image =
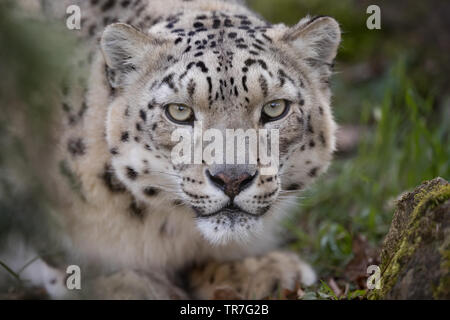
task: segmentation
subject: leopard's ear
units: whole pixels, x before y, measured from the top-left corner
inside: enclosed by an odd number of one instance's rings
[[[143,33],[128,24],[120,23],[116,23],[108,26],[104,31],[101,38],[100,44],[103,55],[108,68],[112,70],[115,75],[115,78],[112,84],[115,87],[122,85],[126,75],[134,70],[136,70],[137,66],[152,49],[162,45],[164,41]]]
[[[341,32],[338,23],[333,18],[326,16],[321,16],[313,18],[307,17],[300,20],[301,21],[286,31],[282,39],[290,45],[294,51],[294,54],[301,59],[303,59],[311,66],[320,68],[324,66],[331,66],[337,53],[338,46],[341,40]]]

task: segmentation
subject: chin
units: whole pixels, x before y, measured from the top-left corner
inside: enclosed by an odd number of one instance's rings
[[[233,243],[241,244],[245,245],[259,236],[263,234],[263,224],[261,216],[255,216],[242,212],[229,212],[225,210],[210,216],[197,217],[196,222],[197,226],[205,239],[214,245],[225,245]]]

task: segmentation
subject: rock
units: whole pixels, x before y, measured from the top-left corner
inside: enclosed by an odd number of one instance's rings
[[[390,229],[384,241],[381,256],[381,288],[372,290],[368,294],[368,299],[450,299],[450,184],[442,178],[436,178],[424,183],[411,192],[406,194],[399,200]]]

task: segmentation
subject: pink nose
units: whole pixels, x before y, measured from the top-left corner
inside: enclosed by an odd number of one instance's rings
[[[226,173],[222,172],[217,174],[213,176],[207,171],[208,176],[213,183],[223,191],[227,195],[232,199],[236,196],[243,190],[250,185],[256,175],[255,173],[252,177],[249,173],[243,173],[238,176],[227,175]]]

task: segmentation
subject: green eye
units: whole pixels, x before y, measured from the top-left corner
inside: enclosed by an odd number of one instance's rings
[[[278,99],[280,100],[275,100],[267,103],[263,106],[262,113],[262,118],[264,122],[267,122],[277,120],[286,115],[288,110],[289,110],[289,103],[288,101],[283,99]]]
[[[174,103],[166,105],[166,114],[170,120],[176,123],[186,124],[192,122],[194,119],[194,115],[193,110],[189,107],[183,104],[179,104]]]

